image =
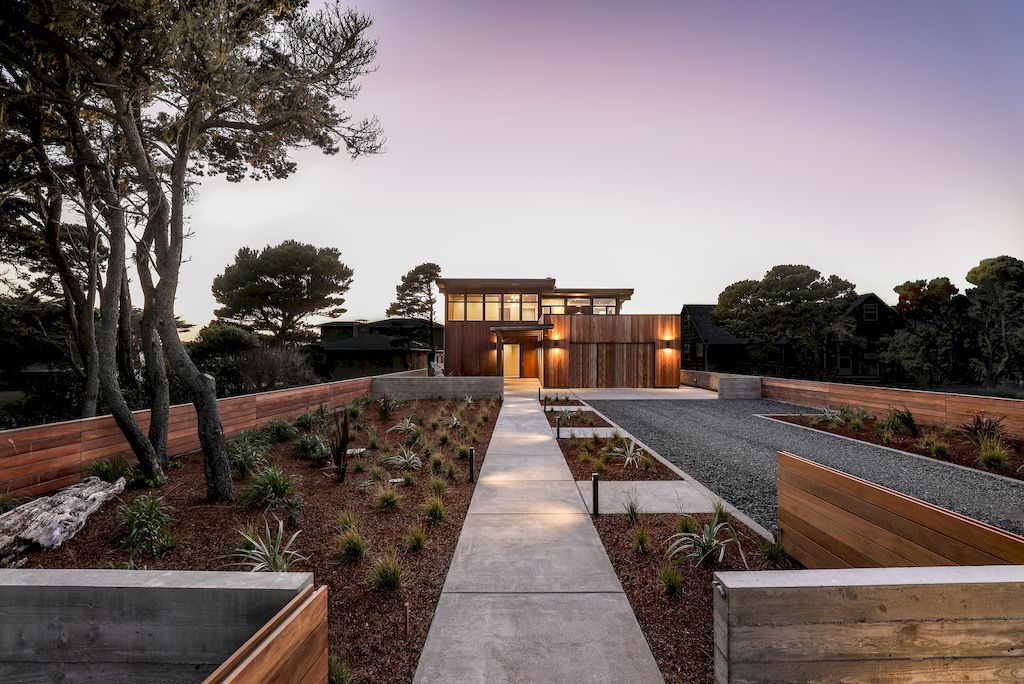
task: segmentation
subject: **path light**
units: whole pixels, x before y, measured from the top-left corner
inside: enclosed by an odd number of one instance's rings
[[[560,424],[561,416],[556,416],[556,439],[560,439]]]
[[[599,515],[599,474],[595,471],[592,475],[592,511],[594,515]]]
[[[470,482],[475,482],[475,446],[470,448],[469,453],[469,478]]]

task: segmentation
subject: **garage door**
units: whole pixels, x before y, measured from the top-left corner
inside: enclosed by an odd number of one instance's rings
[[[569,373],[570,387],[655,387],[654,363],[655,352],[653,343],[570,343]]]

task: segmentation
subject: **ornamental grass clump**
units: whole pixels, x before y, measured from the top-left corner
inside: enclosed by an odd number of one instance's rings
[[[422,525],[417,524],[406,533],[405,542],[405,546],[408,551],[413,552],[421,551],[426,546],[427,542],[426,533]]]
[[[444,501],[439,497],[434,496],[428,499],[423,508],[423,513],[431,522],[438,523],[445,517],[445,508]]]
[[[672,596],[678,595],[682,586],[682,576],[676,567],[669,565],[664,565],[659,572],[659,580],[663,586],[666,594]]]
[[[249,505],[258,505],[268,508],[284,501],[292,494],[296,481],[294,477],[286,474],[277,467],[265,467],[254,474],[250,483],[243,491],[241,497],[242,502]]]
[[[340,534],[338,538],[336,554],[339,559],[346,562],[356,562],[364,558],[368,550],[368,543],[358,530],[352,526]]]
[[[371,585],[374,589],[384,591],[395,591],[400,589],[402,584],[402,568],[400,563],[396,554],[392,553],[383,556],[375,562],[371,574]]]
[[[401,498],[397,491],[389,486],[380,489],[377,494],[376,501],[376,509],[381,512],[388,512],[398,510],[401,505]]]
[[[175,543],[167,528],[174,522],[173,514],[175,509],[168,505],[163,497],[149,494],[144,494],[137,497],[132,501],[121,505],[116,512],[115,542],[133,551],[138,551],[159,557],[174,547]]]
[[[266,457],[270,447],[270,437],[265,431],[246,430],[227,444],[229,462],[243,480],[266,465]]]
[[[89,472],[105,482],[114,483],[119,479],[123,477],[127,480],[131,479],[133,472],[132,465],[122,458],[116,457],[101,460],[94,463],[89,467]]]
[[[642,526],[637,526],[633,531],[632,535],[633,541],[633,549],[638,553],[646,554],[649,549],[650,543],[650,536],[646,529]]]
[[[262,429],[263,434],[273,442],[278,443],[288,442],[298,436],[299,429],[286,420],[272,420],[265,425]]]
[[[320,434],[311,433],[302,435],[295,444],[295,455],[301,459],[310,461],[311,466],[316,467],[323,467],[330,461],[331,453],[327,440]]]
[[[978,452],[978,461],[983,467],[991,469],[997,469],[1005,466],[1009,457],[1009,452],[1004,441],[999,438],[985,437],[978,440],[977,446]]]

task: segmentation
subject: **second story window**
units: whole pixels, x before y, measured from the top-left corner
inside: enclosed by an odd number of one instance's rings
[[[615,298],[593,298],[593,314],[598,315],[614,315],[616,312],[616,302]]]
[[[487,294],[485,297],[485,319],[488,321],[501,321],[501,306],[502,294]]]
[[[520,315],[521,295],[517,294],[505,294],[503,297],[503,321],[520,321]]]
[[[543,310],[543,314],[554,314],[556,315],[565,313],[565,300],[562,298],[545,298],[542,300]]]
[[[878,305],[875,303],[869,303],[864,305],[863,310],[863,320],[873,322],[879,320]]]
[[[535,294],[522,294],[521,317],[523,321],[534,322],[539,319],[538,296]]]
[[[450,321],[465,321],[465,295],[459,294],[450,294],[447,298],[448,311],[447,319]]]
[[[484,295],[480,294],[466,294],[466,321],[484,321]]]

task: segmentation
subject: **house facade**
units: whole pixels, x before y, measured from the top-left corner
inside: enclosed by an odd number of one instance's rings
[[[712,304],[686,304],[681,311],[682,369],[731,373],[738,373],[740,365],[748,361],[747,348],[748,340],[737,337],[723,327],[713,322],[712,313],[716,305]]]
[[[679,318],[675,315],[621,314],[622,306],[632,297],[633,289],[559,288],[553,278],[528,279],[440,278],[437,285],[445,300],[445,373],[451,375],[499,375],[511,378],[537,378],[544,387],[677,387],[679,383]]]

